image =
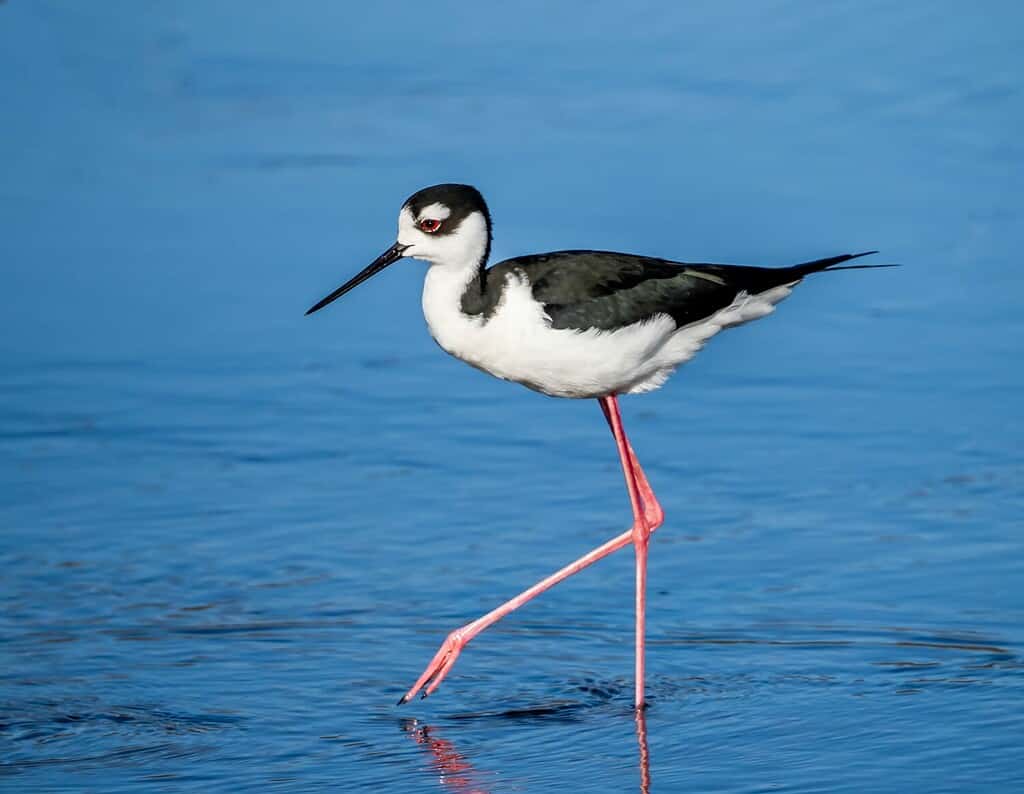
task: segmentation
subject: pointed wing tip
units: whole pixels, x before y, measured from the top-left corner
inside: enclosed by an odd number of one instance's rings
[[[884,268],[901,267],[903,263],[884,263],[882,264],[863,264],[859,265],[835,266],[829,267],[828,270],[859,269],[871,269]],[[862,257],[880,253],[878,250],[869,251],[847,255],[849,257],[843,261],[848,261]]]

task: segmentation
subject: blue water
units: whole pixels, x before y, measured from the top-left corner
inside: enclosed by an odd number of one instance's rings
[[[0,788],[12,791],[256,790],[475,791],[1001,791],[1024,788],[1024,321],[1021,310],[1024,16],[1017,3],[860,2],[530,3],[80,3],[9,0],[0,9]],[[427,336],[419,309],[422,263],[402,263],[311,319],[302,311],[392,243],[398,204],[419,186],[469,180],[485,191],[496,219],[496,257],[579,246],[691,259],[779,265],[872,247],[902,269],[817,276],[768,319],[722,335],[658,393],[622,400],[626,425],[669,517],[650,550],[649,707],[641,726],[632,712],[632,554],[627,550],[565,583],[474,640],[433,698],[395,707],[447,633],[629,525],[629,507],[608,432],[594,403],[547,399],[446,358]]]

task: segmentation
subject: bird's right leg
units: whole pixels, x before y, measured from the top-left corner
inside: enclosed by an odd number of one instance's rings
[[[661,526],[664,521],[664,512],[653,491],[627,437],[623,434],[623,441],[629,462],[641,499],[644,516],[651,532]],[[607,422],[614,435],[615,427],[608,403],[605,399],[600,399],[599,404]]]
[[[610,395],[600,398],[600,403],[616,442],[634,516],[632,536],[636,559],[636,612],[635,635],[636,643],[635,666],[635,705],[638,710],[645,706],[645,641],[647,564],[650,535],[663,518],[663,511],[654,496],[633,451],[623,426],[616,396]],[[641,488],[640,479],[644,478],[645,488]],[[652,518],[656,523],[652,525]]]

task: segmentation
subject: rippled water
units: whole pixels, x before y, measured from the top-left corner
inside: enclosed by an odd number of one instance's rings
[[[177,789],[468,791],[1012,791],[1024,785],[1024,588],[1021,268],[1021,12],[1009,2],[978,10],[925,3],[636,5],[402,5],[355,11],[342,4],[72,3],[0,3],[2,97],[0,292],[0,787],[11,791]],[[420,264],[399,265],[313,319],[301,312],[391,243],[398,203],[420,185],[469,179],[485,190],[497,221],[497,257],[566,246],[621,249],[682,258],[780,264],[874,246],[903,269],[823,276],[806,283],[771,319],[723,335],[658,394],[622,400],[627,429],[669,516],[650,551],[649,708],[639,722],[632,710],[632,559],[628,550],[573,578],[474,640],[435,697],[395,707],[446,633],[616,533],[630,520],[613,446],[596,404],[545,399],[449,360],[430,342],[419,313]]]

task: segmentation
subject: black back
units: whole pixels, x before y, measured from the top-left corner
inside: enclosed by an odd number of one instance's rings
[[[480,273],[468,286],[462,298],[462,309],[466,314],[489,316],[496,310],[509,273],[528,280],[535,299],[543,304],[554,328],[611,330],[662,315],[671,316],[678,328],[703,319],[730,305],[740,292],[753,294],[800,280],[803,276],[873,252],[840,255],[783,268],[772,268],[704,263],[692,264],[614,252],[575,250],[520,257],[504,261]]]

